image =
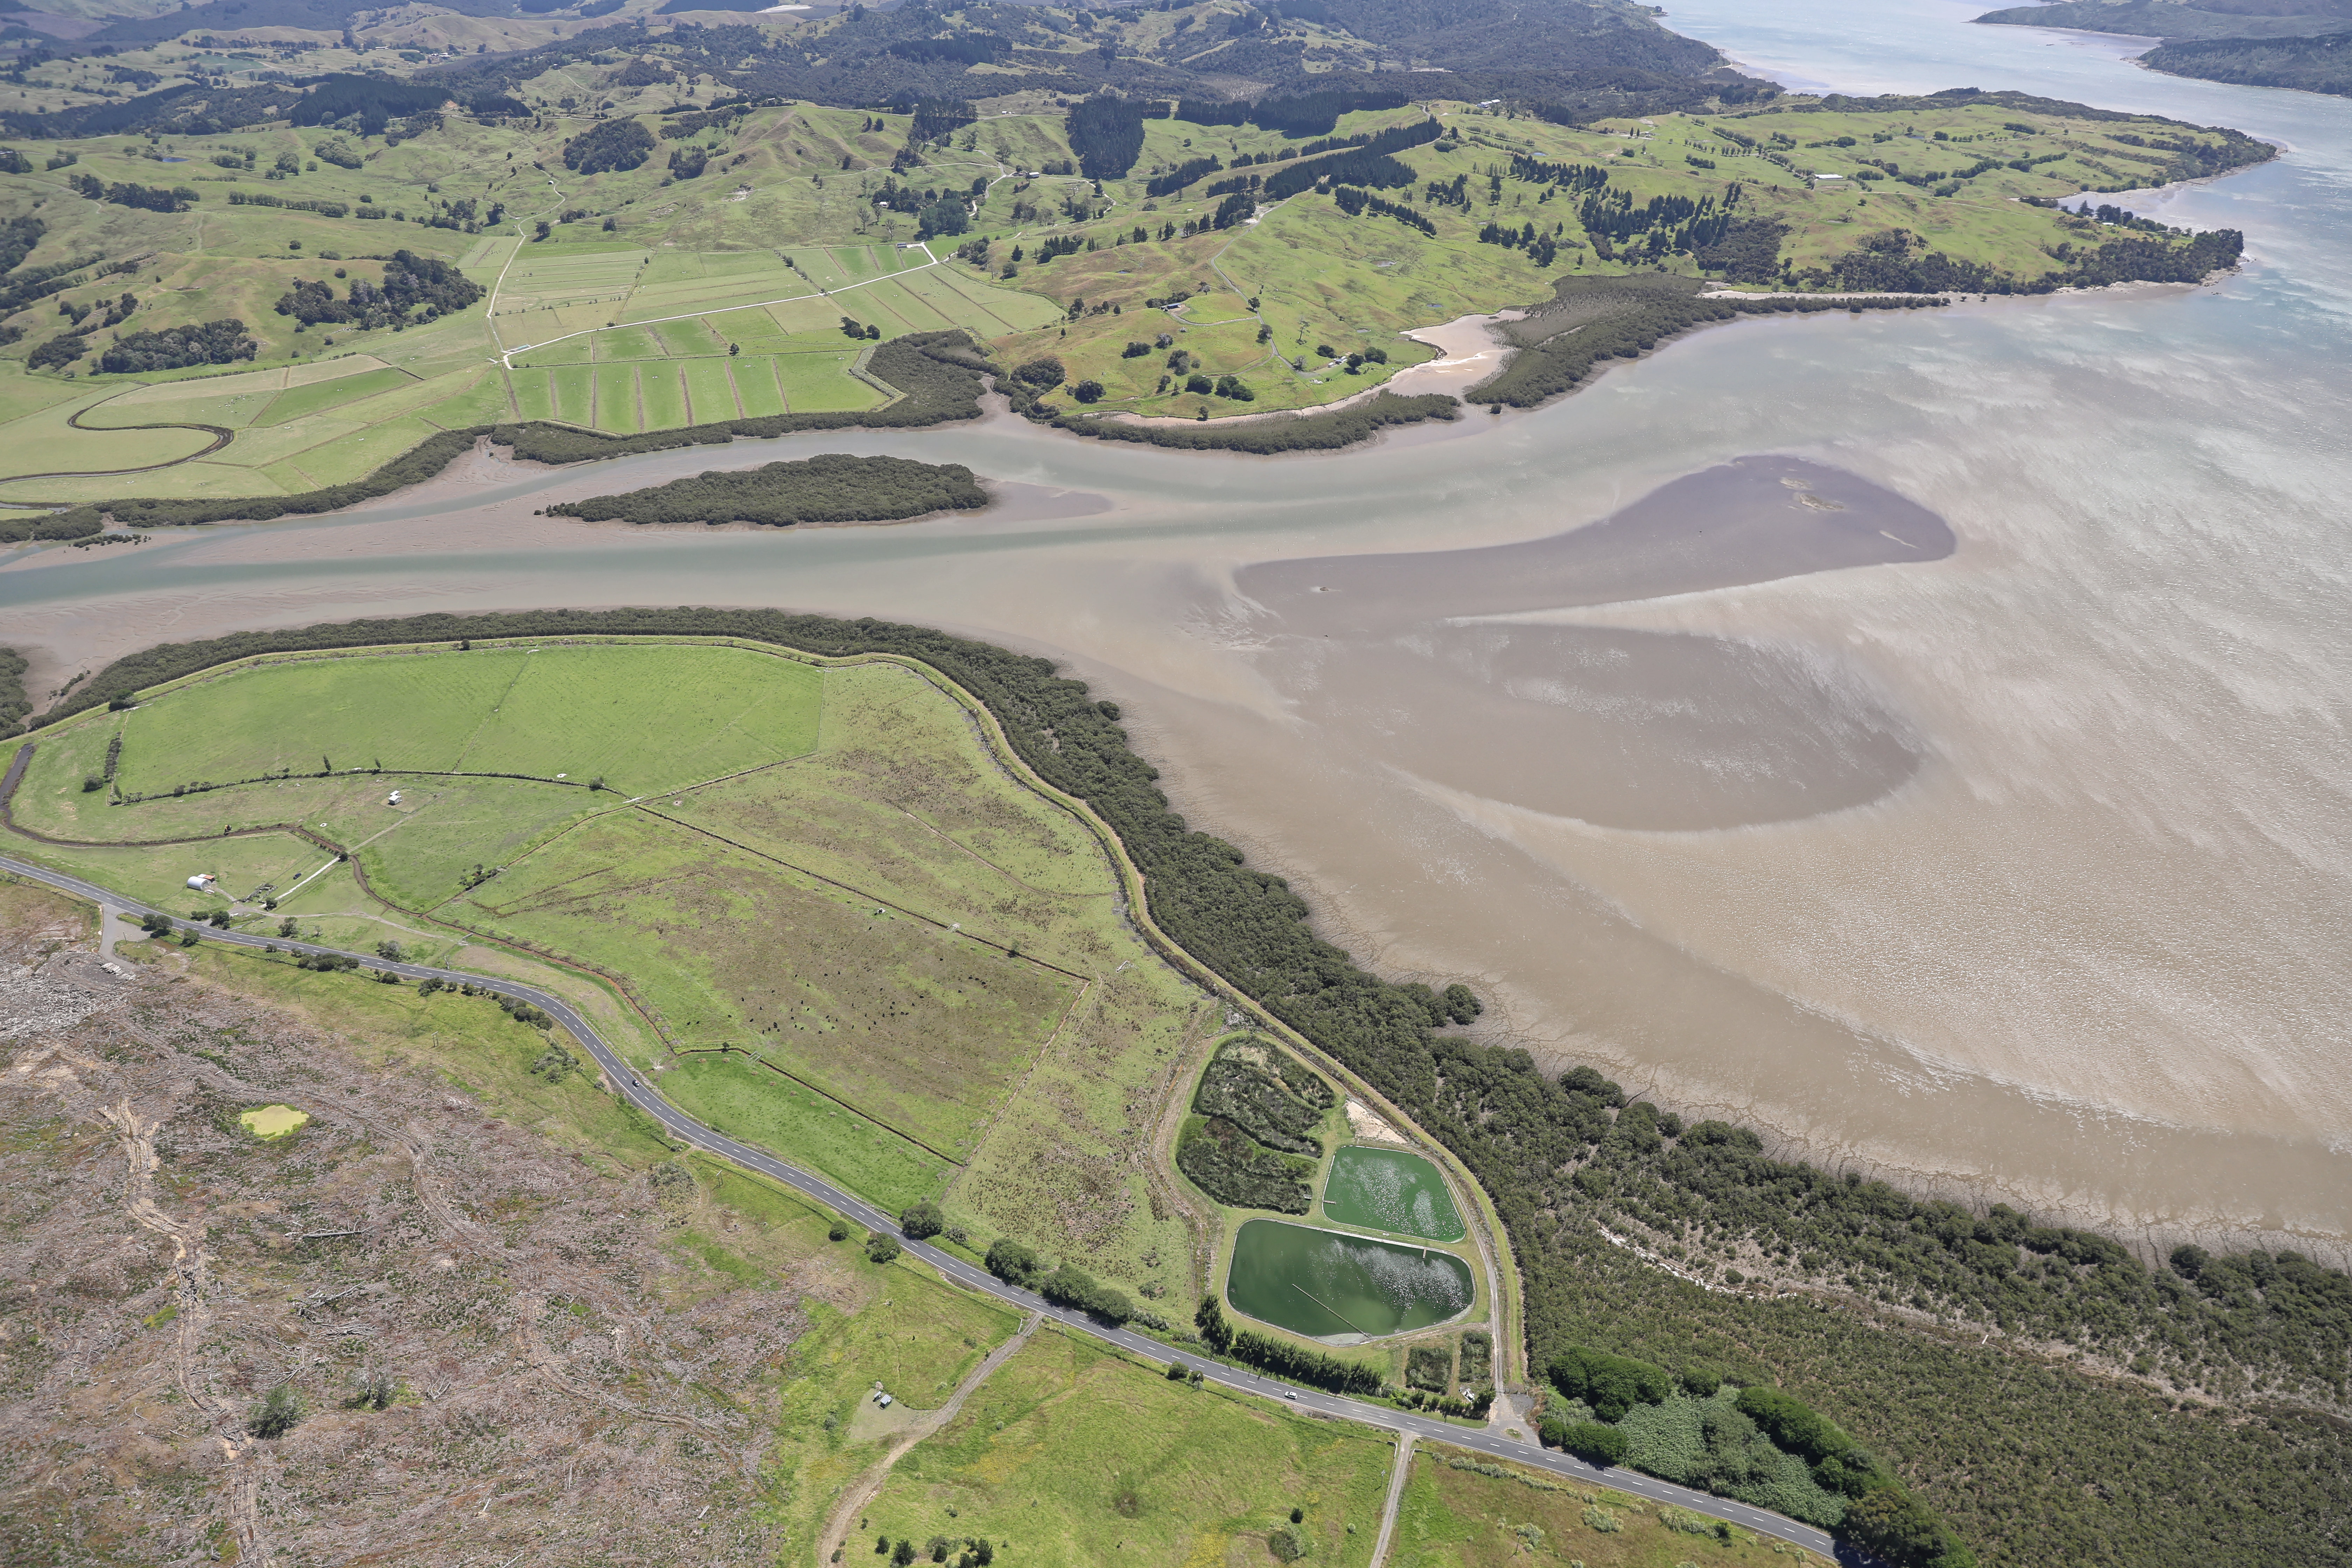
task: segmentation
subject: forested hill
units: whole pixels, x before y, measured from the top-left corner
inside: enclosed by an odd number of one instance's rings
[[[2026,26],[2159,37],[2168,40],[2228,37],[2304,37],[2352,28],[2352,0],[2060,0],[2048,5],[2021,5],[1989,12],[1974,19],[1980,24]]]
[[[850,15],[784,32],[746,25],[702,28],[691,68],[750,97],[798,97],[846,106],[933,98],[972,99],[1033,89],[1082,95],[1108,86],[1133,97],[1226,98],[1306,88],[1396,100],[1439,89],[1451,98],[1513,97],[1547,103],[1580,118],[1691,106],[1729,87],[1736,100],[1776,90],[1730,71],[1714,47],[1667,31],[1640,6],[1555,0],[1532,5],[1471,0],[1436,9],[1390,0],[1297,0],[1276,9],[1160,6],[1097,13],[1016,5],[930,5]],[[611,34],[597,32],[521,54],[464,59],[432,73],[470,89],[511,87],[541,74],[553,58],[611,47]]]
[[[2171,74],[2242,85],[2283,88],[2352,97],[2352,31],[2316,37],[2229,38],[2168,42],[2140,58],[2143,64]]]
[[[1011,4],[930,4],[717,22],[690,0],[647,16],[620,17],[564,37],[519,31],[512,47],[406,53],[398,71],[468,106],[498,99],[559,69],[662,38],[673,49],[663,79],[709,79],[722,94],[857,108],[1045,93],[1079,99],[1108,88],[1135,100],[1237,100],[1308,92],[1339,94],[1349,107],[1376,107],[1433,93],[1462,100],[1510,99],[1564,123],[1771,98],[1779,89],[1732,70],[1712,47],[1668,31],[1647,8],[1621,0],[1459,0],[1439,8],[1397,0],[1286,0],[1268,6],[1157,3],[1113,11]],[[257,89],[215,79],[113,101],[4,116],[10,134],[47,139],[139,131],[202,134],[280,119],[303,79]],[[263,26],[321,31],[375,26],[354,0],[215,0],[163,16],[118,21],[84,40],[45,43],[52,55],[102,54],[176,37],[204,41]],[[411,24],[541,14],[541,0],[436,0],[401,9]]]
[[[2169,74],[2242,85],[2284,88],[2352,97],[2352,0],[2061,0],[2056,5],[2015,6],[1979,16],[1977,22],[2157,37],[2164,42],[2138,58],[2138,63]]]

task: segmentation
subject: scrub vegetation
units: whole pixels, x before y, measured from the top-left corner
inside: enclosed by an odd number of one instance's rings
[[[23,681],[29,663],[14,648],[0,647],[0,734],[12,733],[20,727],[31,710],[31,700]]]
[[[2294,1343],[2323,1344],[2341,1276],[2319,1270],[2314,1306],[2298,1305],[2299,1259],[2186,1258],[2166,1268],[2177,1281],[2211,1270],[2222,1295],[2173,1291],[2120,1245],[2078,1232],[2046,1254],[2013,1240],[2005,1274],[1970,1261],[2000,1256],[2000,1215],[1928,1205],[1766,1159],[1738,1132],[1676,1127],[1586,1073],[1545,1077],[1526,1056],[1446,1031],[1476,1015],[1475,997],[1377,980],[1310,932],[1306,903],[1232,848],[1174,816],[1110,710],[1043,661],[923,628],[761,612],[640,610],[421,618],[236,637],[151,649],[93,675],[59,706],[79,711],[222,661],[275,648],[569,634],[733,635],[833,654],[897,652],[931,663],[986,703],[1025,763],[1108,819],[1147,875],[1155,919],[1186,949],[1361,1076],[1464,1159],[1503,1215],[1519,1268],[1534,1365],[1574,1344],[1651,1363],[1684,1377],[1702,1365],[1740,1389],[1777,1386],[1856,1439],[1986,1562],[2190,1564],[2343,1561],[2352,1489],[2336,1402],[2296,1371]],[[1721,1246],[1800,1226],[1848,1233],[1852,1258],[1908,1256],[1929,1308],[1878,1300],[1875,1289],[1757,1290]],[[2179,1323],[2224,1380],[2207,1396],[2097,1355],[2092,1334],[2064,1352],[2000,1323],[1974,1280],[2006,1294],[2031,1256],[2042,1278],[2019,1286],[2084,1304],[2080,1321],[2118,1352],[2157,1344]],[[1664,1238],[1669,1218],[1693,1237],[1721,1236],[1703,1285],[1687,1261],[1634,1252],[1631,1226]],[[1742,1182],[1700,1178],[1709,1151],[1736,1152]],[[1877,1205],[1900,1226],[1848,1228]],[[2231,1319],[2293,1332],[2221,1333]]]
[[[1214,1202],[1232,1207],[1304,1215],[1311,1210],[1310,1186],[1326,1149],[1318,1134],[1337,1100],[1337,1092],[1311,1068],[1262,1037],[1243,1034],[1222,1042],[1202,1073],[1193,1096],[1192,1111],[1181,1128],[1175,1159],[1178,1169]]]
[[[898,521],[944,510],[971,510],[986,507],[989,499],[968,468],[884,457],[861,458],[835,454],[801,460],[771,463],[751,470],[714,471],[643,489],[551,505],[550,513],[596,521],[617,519],[637,524],[691,522],[716,524],[740,521],[783,527],[803,522]]]
[[[2168,39],[2137,58],[2150,68],[2176,75],[2243,85],[2289,89],[2352,97],[2352,30],[2338,30],[2322,36],[2249,38]],[[2347,19],[2339,16],[2326,18],[2340,24]]]

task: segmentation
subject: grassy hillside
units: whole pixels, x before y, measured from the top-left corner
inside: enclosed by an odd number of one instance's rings
[[[1155,100],[1116,158],[1074,140],[1063,104],[1009,82],[982,116],[739,100],[715,110],[714,37],[688,27],[465,61],[446,80],[481,108],[297,127],[308,99],[289,85],[263,123],[22,140],[1,178],[1,335],[0,502],[288,496],[354,480],[437,432],[530,419],[621,435],[797,412],[858,413],[898,396],[861,359],[879,339],[961,329],[1010,364],[1055,359],[1062,406],[1183,418],[1315,406],[1360,393],[1430,355],[1412,329],[1547,297],[1559,279],[1661,271],[1747,288],[2036,289],[2127,277],[2192,276],[2234,257],[2234,243],[2053,211],[2054,199],[2226,171],[2270,151],[2236,134],[2000,93],[1880,100],[1769,98],[1721,82],[1681,107],[1573,113],[1553,95],[1474,104],[1362,86],[1249,105]],[[1116,47],[1180,51],[1176,23],[1218,31],[1202,59],[1242,47],[1232,12],[1213,5],[1122,17]],[[238,331],[179,368],[106,369],[111,344],[229,321]],[[405,252],[461,277],[432,309],[362,310]],[[263,89],[260,55],[178,43],[193,73],[236,66]],[[799,23],[733,29],[761,70]],[[40,130],[69,129],[124,105],[94,98]],[[87,58],[42,64],[26,80],[88,77]],[[1061,12],[1024,14],[1083,57]]]

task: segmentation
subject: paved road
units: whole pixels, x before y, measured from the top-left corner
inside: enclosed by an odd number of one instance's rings
[[[1223,1387],[1283,1401],[1298,1409],[1381,1428],[1680,1507],[1799,1545],[1846,1563],[1865,1564],[1870,1559],[1838,1547],[1827,1532],[1744,1504],[1684,1489],[1630,1470],[1601,1468],[1482,1427],[1465,1427],[1420,1415],[1304,1388],[1181,1351],[1140,1333],[1107,1327],[1082,1313],[1062,1309],[924,1242],[908,1240],[904,1248],[961,1286],[992,1296],[1160,1366],[1179,1361]],[[383,960],[314,944],[175,921],[199,931],[205,940],[249,948],[358,957],[368,967],[411,978],[467,984],[541,1007],[562,1024],[599,1062],[622,1096],[677,1140],[776,1180],[872,1230],[898,1233],[895,1219],[818,1176],[703,1125],[669,1104],[609,1047],[583,1016],[562,998],[509,979]],[[161,911],[94,883],[0,855],[0,869],[121,912],[133,921]]]

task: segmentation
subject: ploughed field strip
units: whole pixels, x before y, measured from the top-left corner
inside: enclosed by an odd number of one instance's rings
[[[961,710],[916,672],[888,664],[828,669],[726,646],[552,643],[282,658],[226,669],[44,732],[13,808],[40,858],[172,908],[193,901],[251,928],[350,916],[376,900],[450,938],[507,945],[604,975],[627,996],[658,1045],[647,1060],[682,1106],[894,1205],[941,1194],[1107,971],[1134,959],[1107,937],[1115,891],[1098,844],[986,760]],[[1129,995],[1082,1010],[1089,1038],[1121,1005],[1156,1015],[1166,1004]],[[1141,1205],[1122,1187],[1110,1193],[1108,1234]],[[1035,1139],[1037,1113],[1008,1120],[1004,1139]]]

